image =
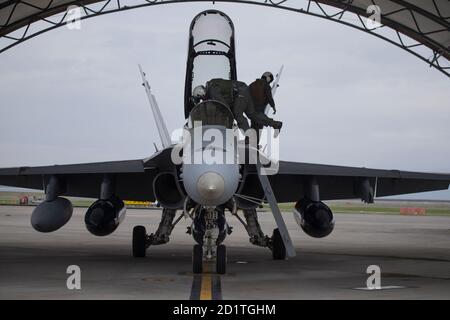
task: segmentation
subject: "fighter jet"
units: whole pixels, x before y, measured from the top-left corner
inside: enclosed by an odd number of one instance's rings
[[[215,261],[217,274],[226,273],[226,248],[222,243],[232,232],[229,218],[233,216],[244,225],[251,244],[269,248],[275,261],[295,256],[295,250],[278,205],[280,203],[296,203],[293,213],[298,224],[308,235],[318,238],[328,236],[333,230],[335,223],[332,211],[323,201],[337,199],[358,199],[371,204],[378,197],[448,189],[450,182],[450,174],[420,173],[280,161],[272,159],[256,146],[242,141],[236,126],[231,106],[215,100],[198,101],[193,95],[193,89],[215,78],[237,80],[235,48],[235,32],[232,20],[224,12],[209,10],[196,15],[190,26],[185,89],[184,115],[186,120],[181,141],[173,142],[144,72],[140,69],[143,85],[149,101],[163,147],[149,158],[136,160],[38,167],[21,167],[0,169],[0,185],[45,190],[45,200],[34,209],[30,224],[39,232],[52,232],[64,226],[72,216],[72,204],[66,197],[73,196],[99,199],[88,208],[84,219],[88,231],[97,236],[106,236],[114,232],[124,219],[126,210],[124,200],[157,201],[162,208],[161,222],[154,233],[148,234],[144,226],[135,226],[133,230],[132,253],[135,258],[145,257],[149,247],[168,243],[173,229],[182,218],[192,222],[187,232],[194,238],[192,268],[194,273],[202,273],[204,260]],[[257,207],[268,203],[276,225],[272,235],[264,234],[258,222]],[[281,76],[281,71],[273,85],[274,94]]]

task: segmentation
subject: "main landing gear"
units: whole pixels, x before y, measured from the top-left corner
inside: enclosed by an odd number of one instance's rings
[[[155,234],[147,235],[145,226],[135,226],[133,230],[133,235],[132,246],[133,256],[138,258],[145,257],[147,248],[152,245],[161,245],[169,242],[171,233],[176,224],[180,221],[183,216],[182,214],[174,223],[173,221],[176,214],[176,210],[168,209],[163,209],[161,221],[157,230]]]
[[[145,257],[146,255],[146,251],[149,245],[148,242],[148,237],[146,233],[146,228],[143,226],[135,226],[133,229],[133,237],[132,242],[133,256],[136,257]]]
[[[286,260],[286,249],[282,238],[280,233],[278,229],[273,230],[272,238],[264,234],[258,221],[256,209],[243,209],[245,221],[242,220],[236,213],[235,215],[238,219],[244,226],[250,238],[249,242],[257,246],[266,247],[270,249],[272,253],[273,260]]]
[[[286,249],[282,238],[278,228],[273,230],[273,234],[271,240],[271,248],[273,260],[285,260],[286,258]]]
[[[205,272],[204,267],[204,261],[208,265],[215,262],[215,270],[217,274],[225,274],[227,265],[227,251],[226,246],[222,244],[227,235],[231,234],[232,230],[225,220],[224,207],[202,207],[197,205],[188,210],[185,208],[182,214],[174,221],[176,214],[176,210],[168,209],[163,209],[161,221],[155,234],[148,235],[144,226],[136,226],[133,230],[133,257],[145,257],[147,248],[152,245],[160,245],[169,242],[170,236],[173,229],[183,216],[189,216],[193,221],[192,226],[188,228],[188,233],[191,234],[197,243],[193,248],[192,257],[192,270],[194,274],[199,274]],[[256,209],[249,209],[243,210],[245,221],[239,217],[235,208],[230,210],[244,226],[249,236],[249,240],[252,244],[270,249],[274,260],[286,260],[286,249],[280,233],[278,229],[274,229],[272,236],[270,237],[264,234],[259,224]],[[205,270],[209,272],[213,270]]]

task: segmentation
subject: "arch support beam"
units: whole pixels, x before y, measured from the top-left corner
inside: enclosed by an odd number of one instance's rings
[[[73,19],[73,15],[68,12],[69,6],[77,6],[80,20],[110,13],[157,5],[190,2],[227,2],[237,4],[250,4],[282,9],[314,16],[346,25],[375,36],[397,46],[414,55],[428,64],[450,77],[450,2],[443,0],[416,1],[392,0],[238,0],[136,0],[131,3],[121,0],[9,0],[0,0],[0,53],[36,36],[65,25]],[[371,23],[378,20],[380,24]]]

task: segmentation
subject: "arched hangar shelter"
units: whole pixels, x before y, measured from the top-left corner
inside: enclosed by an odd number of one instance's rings
[[[195,0],[82,0],[75,1],[67,0],[0,0],[0,53],[5,51],[22,42],[72,21],[76,17],[83,19],[105,14],[137,8],[171,3],[192,2],[227,2],[239,4],[252,4],[293,11],[298,13],[311,15],[329,20],[349,26],[371,34],[389,42],[409,52],[446,75],[450,78],[450,0],[289,0],[219,0],[215,1]]]

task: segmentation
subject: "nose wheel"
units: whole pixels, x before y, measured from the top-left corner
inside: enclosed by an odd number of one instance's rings
[[[192,261],[193,273],[195,274],[199,274],[203,272],[203,249],[202,245],[196,244],[193,248]]]
[[[217,247],[216,258],[216,270],[217,274],[225,274],[226,272],[227,257],[226,246],[224,245],[220,245]]]
[[[194,274],[201,274],[203,271],[203,261],[204,257],[203,246],[199,244],[195,244],[193,248],[192,259],[192,266]],[[226,245],[218,245],[216,251],[215,259],[216,265],[216,274],[226,274],[227,256]],[[208,260],[214,260],[213,259],[205,259]]]

